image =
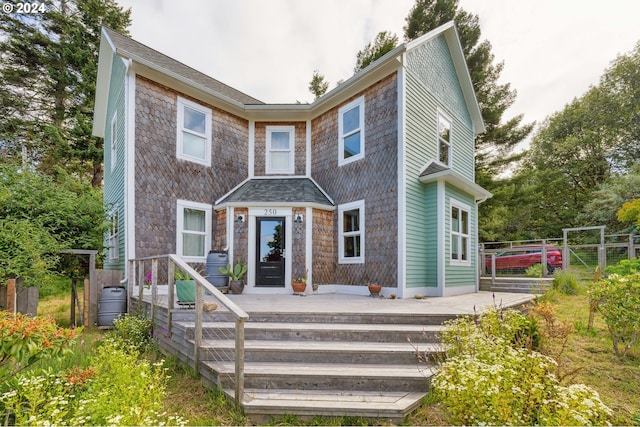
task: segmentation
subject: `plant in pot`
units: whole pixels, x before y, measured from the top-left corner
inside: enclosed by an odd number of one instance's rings
[[[226,267],[220,267],[219,271],[229,277],[229,290],[234,294],[239,294],[243,292],[244,286],[243,278],[247,272],[247,265],[243,263],[241,259],[238,259],[237,263],[233,267],[229,262]]]
[[[306,289],[306,277],[300,277],[292,279],[292,287],[294,294],[303,295]]]
[[[195,304],[196,296],[196,284],[195,280],[191,278],[189,274],[179,268],[176,268],[174,274],[175,279],[176,283],[176,292],[178,301],[178,305],[182,305],[191,306]]]
[[[380,294],[382,286],[378,284],[374,283],[369,283],[368,285],[368,289],[370,293],[371,296],[378,297],[380,296]]]

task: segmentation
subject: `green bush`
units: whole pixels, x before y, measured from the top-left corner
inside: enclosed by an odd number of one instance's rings
[[[602,279],[589,287],[589,294],[597,309],[602,315],[608,327],[612,340],[613,349],[616,355],[624,356],[637,341],[640,334],[640,271],[625,275],[611,274],[608,278]]]
[[[553,359],[519,345],[513,345],[524,322],[524,315],[513,311],[502,311],[494,310],[480,317],[477,322],[470,318],[458,320],[448,323],[443,334],[443,341],[449,354],[454,354],[444,362],[441,369],[434,377],[432,383],[435,392],[447,408],[450,423],[458,425],[606,425],[611,415],[611,410],[601,402],[597,393],[583,385],[561,386],[555,374],[557,364]]]
[[[561,270],[559,269],[554,271],[553,288],[557,290],[566,295],[577,295],[579,288],[579,283],[578,276],[571,271],[567,270]]]
[[[152,338],[152,323],[151,319],[138,315],[125,314],[115,319],[113,323],[114,325],[113,336],[124,348],[128,347],[132,347],[136,349],[136,351],[143,351]]]
[[[543,275],[543,268],[542,264],[538,263],[538,264],[531,265],[531,266],[527,268],[525,272],[525,276],[529,278],[541,278]]]
[[[611,266],[607,266],[605,269],[605,273],[608,275],[614,274],[623,275],[628,275],[634,272],[640,272],[640,258],[637,257],[630,260],[629,259],[621,260],[618,264]]]

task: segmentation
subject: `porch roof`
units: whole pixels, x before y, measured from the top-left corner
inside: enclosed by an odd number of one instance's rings
[[[491,193],[482,187],[466,177],[450,168],[434,161],[429,161],[422,169],[419,175],[419,180],[424,183],[439,181],[441,180],[459,188],[472,195],[478,201],[483,201],[493,196]]]
[[[312,179],[304,177],[280,177],[278,178],[259,178],[249,179],[217,201],[215,206],[216,210],[228,207],[277,206],[307,206],[327,210],[335,209],[334,203],[324,191]]]

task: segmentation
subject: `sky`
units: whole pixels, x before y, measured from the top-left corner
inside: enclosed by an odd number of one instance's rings
[[[416,0],[117,0],[120,5],[132,9],[131,37],[216,79],[264,102],[277,103],[312,102],[314,97],[307,88],[315,69],[330,82],[330,89],[353,74],[357,52],[363,49],[381,31],[391,31],[403,41],[405,19]],[[516,102],[505,114],[504,119],[523,113],[523,123],[541,122],[598,83],[600,77],[615,58],[630,51],[640,39],[640,0],[460,0],[460,7],[479,16],[482,37],[491,43],[495,61],[504,63],[500,82],[510,84],[517,92]]]

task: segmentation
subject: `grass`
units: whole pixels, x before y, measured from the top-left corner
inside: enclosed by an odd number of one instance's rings
[[[582,284],[577,295],[565,295],[553,289],[540,298],[554,304],[557,319],[571,322],[576,331],[570,336],[562,361],[564,371],[577,371],[571,382],[585,384],[598,391],[603,402],[613,410],[614,416],[611,422],[615,425],[640,425],[640,344],[636,344],[625,358],[619,358],[614,355],[606,326],[600,315],[596,314],[593,330],[588,330],[589,302]],[[168,385],[164,408],[169,412],[179,415],[189,420],[189,425],[252,425],[251,420],[243,415],[242,411],[229,402],[222,392],[207,388],[192,369],[183,365],[175,357],[167,357],[166,361],[171,377]],[[420,407],[404,421],[402,425],[447,425],[446,410],[440,403],[428,396]],[[307,422],[290,415],[285,415],[268,423],[275,426],[299,425],[379,425],[380,421],[349,417],[339,418],[317,417]],[[70,296],[68,292],[63,295],[46,297],[40,301],[38,311],[39,315],[55,318],[62,325],[69,325],[69,314]],[[82,364],[82,360],[95,342],[100,340],[104,333],[93,328],[82,331],[74,361],[64,363]],[[156,358],[162,357],[155,349],[147,356]]]

